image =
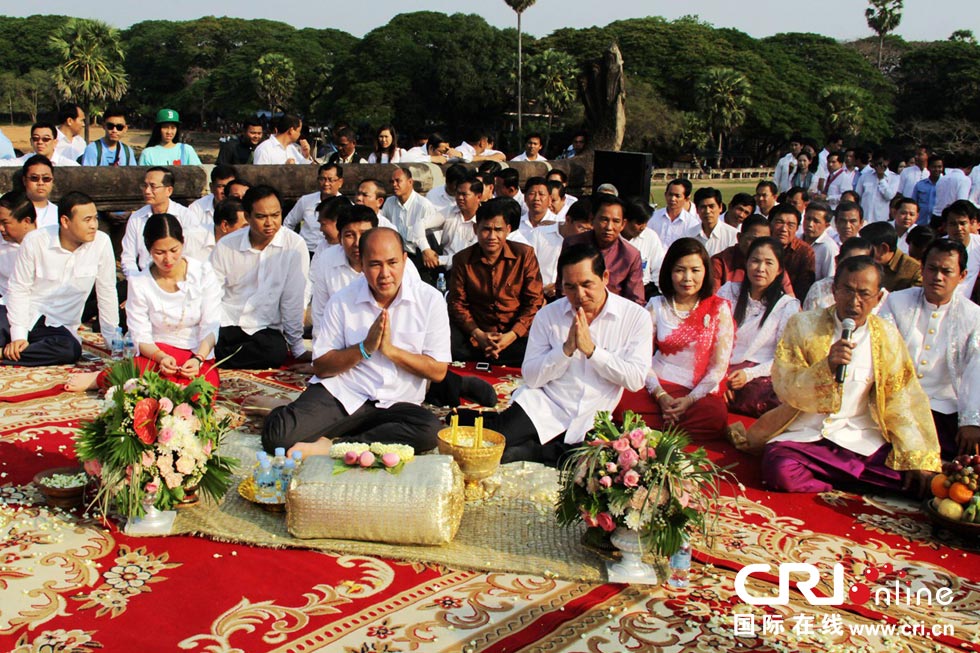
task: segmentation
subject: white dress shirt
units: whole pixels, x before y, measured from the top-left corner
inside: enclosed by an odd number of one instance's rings
[[[527,212],[523,213],[520,220],[518,230],[528,242],[534,242],[534,233],[539,229],[554,225],[558,225],[560,221],[555,213],[548,209],[536,227],[531,221]]]
[[[69,158],[60,154],[56,150],[49,159],[54,167],[78,167],[80,164],[74,159]],[[16,159],[18,165],[22,165],[36,154],[35,152],[31,151]]]
[[[713,256],[737,244],[738,230],[720,219],[719,219],[710,236],[705,235],[702,227],[698,231],[694,237],[703,244],[708,252],[709,256]]]
[[[206,229],[213,229],[214,225],[213,214],[214,216],[214,193],[203,196],[188,206],[185,221],[182,226],[186,229],[193,227],[202,227]]]
[[[202,262],[208,262],[215,246],[216,242],[213,228],[207,228],[196,226],[184,230],[184,243],[183,252],[186,257],[192,258]]]
[[[21,243],[12,242],[5,239],[0,239],[0,305],[5,305],[10,278],[13,273],[17,257],[20,251]]]
[[[528,159],[526,152],[523,152],[511,159],[512,162],[531,161],[539,161],[543,162],[548,160],[545,157],[539,154],[535,159]]]
[[[643,229],[637,237],[628,241],[641,253],[644,285],[653,282],[659,286],[659,276],[666,250],[656,232],[648,227]]]
[[[441,218],[438,212],[429,200],[413,190],[404,204],[394,195],[388,197],[383,206],[383,212],[395,226],[405,241],[406,249],[413,254],[430,248],[426,235],[427,225],[440,222]]]
[[[452,268],[452,259],[457,253],[477,242],[475,215],[466,221],[457,206],[454,211],[448,214],[443,225],[440,240],[443,252],[439,257],[440,264],[448,269]]]
[[[122,241],[122,251],[120,260],[123,273],[127,278],[147,268],[151,262],[151,258],[144,242],[143,233],[147,221],[154,211],[151,205],[145,205],[130,215]],[[187,208],[172,200],[168,200],[168,207],[165,212],[175,216],[184,228],[187,217]]]
[[[177,283],[178,291],[168,293],[155,281],[150,268],[128,278],[127,311],[127,325],[135,344],[148,344],[163,343],[185,350],[196,352],[208,335],[213,335],[216,342],[220,325],[220,311],[214,310],[221,302],[221,288],[209,263],[185,257],[187,264],[186,279]],[[207,357],[214,358],[213,350]]]
[[[947,168],[944,174],[936,183],[935,202],[933,206],[933,215],[941,216],[944,209],[957,200],[970,198],[971,181],[960,168]]]
[[[980,272],[980,236],[973,234],[969,234],[970,242],[966,245],[967,255],[967,277],[957,287],[957,291],[966,298],[969,299]]]
[[[288,159],[293,158],[297,164],[307,164],[311,162],[304,157],[301,150],[297,144],[292,143],[287,146],[283,146],[275,136],[273,135],[258,145],[255,149],[253,155],[253,164],[257,165],[274,164],[286,164]]]
[[[366,163],[375,164],[375,163],[386,164],[390,163],[393,164],[403,162],[403,157],[405,153],[405,150],[401,148],[396,148],[394,154],[389,161],[389,156],[387,152],[383,152],[379,160],[375,152],[371,152]]]
[[[283,226],[293,232],[299,224],[299,234],[304,240],[309,251],[316,252],[321,243],[326,239],[320,229],[316,208],[322,200],[321,193],[317,191],[300,197],[284,219]]]
[[[590,325],[589,330],[595,349],[590,359],[577,349],[570,358],[564,354],[563,347],[573,322],[574,310],[567,297],[540,308],[531,326],[522,371],[525,385],[514,391],[512,401],[522,408],[535,426],[541,445],[549,442],[563,432],[565,444],[578,444],[593,426],[596,411],[612,411],[618,404],[625,388],[634,391],[642,389],[652,351],[653,334],[649,318],[643,308],[608,291],[606,303]]]
[[[362,275],[351,267],[348,261],[343,247],[338,244],[326,246],[318,250],[310,263],[310,279],[312,287],[311,312],[313,327],[315,334],[323,318],[324,310],[330,298]],[[415,267],[408,262],[407,266]]]
[[[439,362],[451,363],[449,318],[446,303],[441,293],[418,278],[405,272],[399,292],[387,310],[393,345],[410,352],[428,356]],[[399,367],[380,351],[375,351],[369,359],[362,359],[351,369],[329,378],[312,377],[309,383],[321,383],[344,407],[348,414],[352,414],[367,401],[376,401],[379,408],[387,408],[398,402],[421,404],[427,390],[428,380]],[[370,328],[381,312],[365,278],[361,276],[331,297],[326,306],[323,319],[315,333],[313,353],[314,360],[329,352],[348,348],[364,341]]]
[[[847,191],[853,190],[853,175],[849,174],[844,168],[840,168],[836,173],[830,173],[825,182],[824,193],[831,208],[836,209],[840,201],[841,195]]]
[[[70,139],[59,128],[57,131],[57,141],[55,150],[55,154],[76,162],[84,153],[87,144],[83,136],[77,135]]]
[[[929,177],[928,169],[923,169],[914,164],[905,168],[900,174],[899,193],[905,197],[910,198],[914,198],[914,187],[920,181]]]
[[[875,222],[888,220],[890,216],[890,202],[898,192],[899,176],[890,170],[886,170],[884,179],[879,179],[876,173],[864,174],[861,178],[857,191],[861,198],[861,203],[864,213],[864,222],[868,224]]]
[[[40,317],[44,316],[47,325],[53,327],[64,326],[77,338],[84,305],[94,285],[97,295],[101,330],[104,337],[111,337],[119,323],[114,253],[109,237],[101,231],[97,232],[94,240],[80,245],[73,251],[66,250],[61,245],[57,226],[33,230],[24,238],[9,281],[6,302],[12,340],[26,340],[28,333]]]
[[[868,456],[876,452],[885,442],[880,429],[871,415],[869,401],[874,379],[872,348],[869,332],[866,324],[855,329],[851,339],[855,344],[841,392],[842,397],[840,410],[832,414],[820,413],[803,413],[783,432],[769,441],[812,442],[827,439],[842,447],[863,456]],[[842,330],[841,322],[834,315],[835,328],[832,343],[840,339]]]
[[[969,177],[971,188],[969,196],[970,201],[976,206],[980,208],[980,164],[976,164],[973,168]]]
[[[910,288],[892,293],[881,312],[880,316],[893,322],[906,342],[919,382],[929,398],[931,410],[948,415],[958,413],[958,426],[980,425],[980,307],[956,294],[943,307],[927,303],[923,288]]]
[[[252,248],[249,238],[250,228],[246,227],[225,236],[218,242],[211,256],[211,263],[223,292],[221,307],[221,326],[239,326],[246,334],[251,335],[265,328],[281,329],[294,357],[306,353],[303,338],[303,315],[305,307],[305,293],[310,261],[305,241],[295,233],[281,227],[269,244],[261,251]]]
[[[431,163],[431,157],[428,153],[427,145],[424,145],[411,148],[403,153],[400,160],[401,163]]]
[[[59,227],[60,223],[58,212],[58,206],[49,200],[47,204],[44,208],[40,209],[35,206],[36,216],[36,228]]]
[[[790,151],[776,163],[774,174],[774,182],[777,187],[777,194],[788,191],[791,186],[791,179],[795,172],[797,165],[797,159]]]
[[[697,384],[694,377],[697,343],[693,341],[681,351],[669,355],[659,348],[654,354],[646,382],[646,388],[653,392],[663,380],[691,389],[689,396],[695,401],[718,391],[720,382],[726,377],[735,336],[734,324],[730,306],[726,302],[719,311],[718,333],[716,337],[716,345],[704,376]],[[667,338],[689,316],[689,311],[674,312],[671,302],[662,296],[655,296],[645,306],[652,321],[654,336],[661,341]]]
[[[736,326],[735,344],[732,352],[730,364],[734,365],[750,361],[756,365],[742,369],[748,380],[770,376],[776,348],[789,319],[801,310],[799,300],[784,294],[779,299],[764,322],[761,321],[767,307],[763,302],[747,297],[746,309],[742,323]],[[718,291],[717,295],[729,301],[733,311],[737,303],[742,284],[741,282],[726,282]]]
[[[445,185],[434,187],[424,196],[433,206],[439,212],[445,214],[457,207],[455,197],[447,192]]]
[[[811,244],[815,257],[815,279],[818,280],[828,277],[832,277],[836,269],[836,258],[839,253],[839,246],[833,238],[833,232],[828,228]]]
[[[671,220],[667,214],[667,208],[656,210],[648,223],[647,229],[652,229],[656,232],[665,248],[669,248],[674,241],[683,237],[694,237],[701,231],[701,222],[699,216],[683,208],[680,213],[675,219]]]
[[[564,239],[559,230],[559,224],[553,223],[529,229],[530,238],[524,230],[512,232],[508,240],[523,242],[530,245],[534,249],[536,258],[538,262],[543,285],[547,286],[555,283],[557,276],[557,263]],[[520,226],[524,226],[523,219]],[[560,289],[557,294],[561,295]]]
[[[465,141],[463,141],[460,145],[455,148],[460,155],[461,160],[464,162],[470,162],[476,157],[476,152],[474,147]]]

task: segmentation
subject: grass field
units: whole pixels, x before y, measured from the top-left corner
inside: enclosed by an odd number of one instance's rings
[[[703,187],[713,187],[718,189],[722,193],[723,201],[726,205],[735,194],[742,192],[754,195],[756,185],[758,181],[736,180],[698,180],[693,182],[692,198],[694,192]],[[654,185],[651,189],[651,203],[661,208],[665,203],[664,193],[666,184],[662,184],[659,188]]]

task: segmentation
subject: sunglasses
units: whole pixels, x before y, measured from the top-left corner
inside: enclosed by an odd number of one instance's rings
[[[29,139],[33,142],[38,142],[45,143],[50,142],[55,139],[51,137],[44,137],[34,136]]]
[[[34,183],[49,183],[53,182],[53,176],[43,175],[28,175],[26,178],[29,182]]]
[[[124,131],[128,126],[124,123],[105,123],[105,129],[108,131]]]

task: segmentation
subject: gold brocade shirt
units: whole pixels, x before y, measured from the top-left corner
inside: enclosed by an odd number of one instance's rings
[[[893,446],[885,464],[896,470],[940,470],[940,448],[927,397],[916,379],[914,367],[896,327],[872,314],[867,321],[872,352],[874,379],[869,399],[871,417],[882,431],[883,438]],[[842,402],[841,385],[836,383],[826,360],[834,334],[835,307],[823,310],[803,312],[791,318],[777,347],[772,372],[774,390],[782,401],[795,410],[788,421],[772,435],[780,434],[803,413],[822,413],[830,415],[839,412]]]

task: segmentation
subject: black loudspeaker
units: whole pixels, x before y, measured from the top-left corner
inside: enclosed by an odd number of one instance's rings
[[[652,154],[648,153],[632,152],[596,151],[594,155],[593,184],[593,194],[602,183],[611,183],[616,187],[620,198],[639,197],[648,200],[650,196],[652,165]]]

